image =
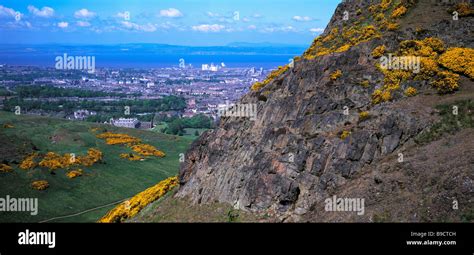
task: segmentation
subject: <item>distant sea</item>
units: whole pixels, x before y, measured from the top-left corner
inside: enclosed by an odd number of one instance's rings
[[[0,64],[54,67],[56,56],[61,56],[65,53],[69,56],[95,56],[96,68],[106,67],[117,68],[151,68],[178,67],[182,58],[185,64],[200,68],[202,64],[212,64],[219,65],[224,62],[227,67],[239,67],[274,68],[288,63],[289,59],[302,54],[307,47],[300,46],[249,44],[240,44],[236,43],[228,46],[202,47],[180,46],[157,44],[129,44],[107,45],[59,45],[54,44],[42,45],[0,45]]]

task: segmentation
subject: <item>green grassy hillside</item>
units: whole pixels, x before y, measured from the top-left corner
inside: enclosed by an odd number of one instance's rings
[[[0,111],[0,163],[7,163],[14,168],[13,172],[5,173],[0,173],[0,198],[4,198],[8,195],[15,197],[38,198],[39,215],[33,216],[25,212],[0,212],[0,222],[38,222],[61,216],[74,214],[115,202],[132,196],[168,177],[177,174],[179,167],[179,154],[184,153],[192,141],[191,137],[179,137],[141,130],[118,128],[107,125],[73,121],[36,116],[21,115],[17,116],[13,114]],[[23,158],[33,151],[43,154],[51,151],[59,154],[72,153],[76,155],[86,155],[88,148],[97,148],[103,152],[103,161],[90,167],[79,166],[84,170],[84,175],[73,179],[66,177],[66,170],[62,169],[55,170],[52,175],[51,170],[39,167],[29,170],[23,170],[18,167]],[[105,131],[123,133],[140,138],[145,143],[152,145],[167,154],[165,158],[148,157],[143,161],[131,161],[118,157],[122,153],[127,153],[131,152],[130,148],[118,145],[107,145],[104,140],[95,137]],[[96,221],[115,205],[111,205],[100,209],[92,211],[76,216],[52,221],[91,222]],[[50,184],[49,188],[43,191],[34,190],[30,187],[31,182],[36,180],[47,180]],[[4,124],[10,124],[14,127],[5,128]]]

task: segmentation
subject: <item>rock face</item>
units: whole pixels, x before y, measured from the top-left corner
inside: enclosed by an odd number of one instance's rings
[[[259,91],[252,91],[241,99],[240,104],[257,104],[257,117],[253,120],[241,117],[223,117],[218,128],[201,136],[187,153],[179,174],[180,188],[176,196],[186,198],[194,204],[220,202],[229,203],[242,210],[267,213],[289,221],[307,220],[312,221],[372,221],[374,215],[382,215],[384,203],[389,209],[388,199],[384,201],[383,196],[397,195],[397,191],[386,189],[378,190],[382,195],[374,198],[373,187],[387,185],[387,172],[397,171],[403,177],[408,166],[385,171],[380,170],[383,164],[396,167],[400,162],[400,155],[407,160],[414,154],[426,153],[430,149],[420,150],[413,141],[414,137],[437,121],[438,117],[433,106],[440,100],[447,100],[466,93],[473,87],[473,82],[463,77],[460,91],[453,95],[440,96],[423,81],[415,81],[410,85],[418,88],[419,96],[406,97],[401,93],[395,94],[390,102],[372,105],[371,94],[382,85],[383,75],[375,66],[378,60],[371,57],[372,49],[383,44],[389,47],[396,47],[401,40],[422,38],[430,36],[441,38],[448,46],[472,47],[473,17],[463,17],[454,24],[447,10],[453,5],[437,1],[419,0],[400,22],[400,28],[395,31],[385,31],[382,36],[357,45],[344,52],[328,54],[312,59],[303,59]],[[352,214],[347,216],[332,216],[324,213],[324,201],[334,195],[365,198],[367,209],[376,204],[373,212],[366,212],[366,217],[357,218]],[[472,203],[473,187],[473,157],[471,153],[464,165],[458,166],[459,174],[464,173],[465,179],[445,178],[469,191],[458,199],[466,203]],[[334,27],[342,26],[346,21],[342,19],[344,12],[356,13],[358,9],[368,9],[369,1],[344,1],[337,8],[324,34],[328,34]],[[336,70],[342,70],[342,76],[334,80],[329,77]],[[430,186],[418,179],[416,190]],[[363,120],[358,114],[363,111],[369,111],[369,117]],[[420,218],[404,218],[400,216],[398,220],[405,221],[420,220]],[[365,79],[371,84],[367,87],[359,85]],[[419,35],[417,26],[423,27],[423,35]],[[391,206],[403,207],[402,201]],[[371,180],[363,185],[356,185],[367,179]],[[449,29],[454,25],[458,29]],[[346,131],[347,137],[341,136]]]

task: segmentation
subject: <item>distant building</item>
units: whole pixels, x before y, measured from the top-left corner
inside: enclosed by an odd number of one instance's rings
[[[74,119],[79,120],[83,120],[87,118],[89,116],[97,115],[96,114],[96,112],[85,110],[76,110],[78,111],[74,111]]]
[[[209,71],[216,72],[218,71],[219,67],[219,66],[212,64],[211,65],[209,68]]]
[[[189,118],[194,117],[196,114],[196,110],[193,110],[189,109],[187,110],[183,113],[182,117]]]
[[[112,126],[131,128],[138,128],[140,124],[140,123],[137,118],[120,118],[117,120],[112,119],[110,124],[114,125]]]
[[[192,98],[193,99],[189,99],[187,102],[187,107],[193,109],[196,107],[196,100]]]
[[[140,122],[139,125],[139,127],[137,128],[142,129],[149,129],[153,128],[153,126],[152,122]]]
[[[209,66],[209,64],[203,64],[201,69],[203,70],[201,71],[206,71],[217,72],[219,70],[219,66],[218,65],[214,65],[212,62]],[[225,67],[225,64],[224,65]]]

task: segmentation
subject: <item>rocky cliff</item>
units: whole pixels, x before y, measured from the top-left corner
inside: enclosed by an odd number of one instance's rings
[[[474,25],[473,11],[469,4],[450,1],[408,0],[356,1],[347,0],[340,3],[324,32],[301,57],[296,57],[294,62],[276,71],[266,80],[253,86],[251,91],[239,101],[241,105],[255,104],[257,108],[255,119],[244,116],[223,116],[218,128],[201,136],[187,153],[179,174],[180,188],[175,197],[188,199],[192,204],[228,203],[239,209],[273,216],[283,221],[447,221],[472,220],[474,185],[473,101],[474,97],[473,37]],[[351,212],[330,212],[325,209],[327,199],[335,196],[342,198],[361,198],[365,200],[365,211],[362,215]],[[383,60],[390,56],[408,57],[415,61],[392,68],[383,66]]]

